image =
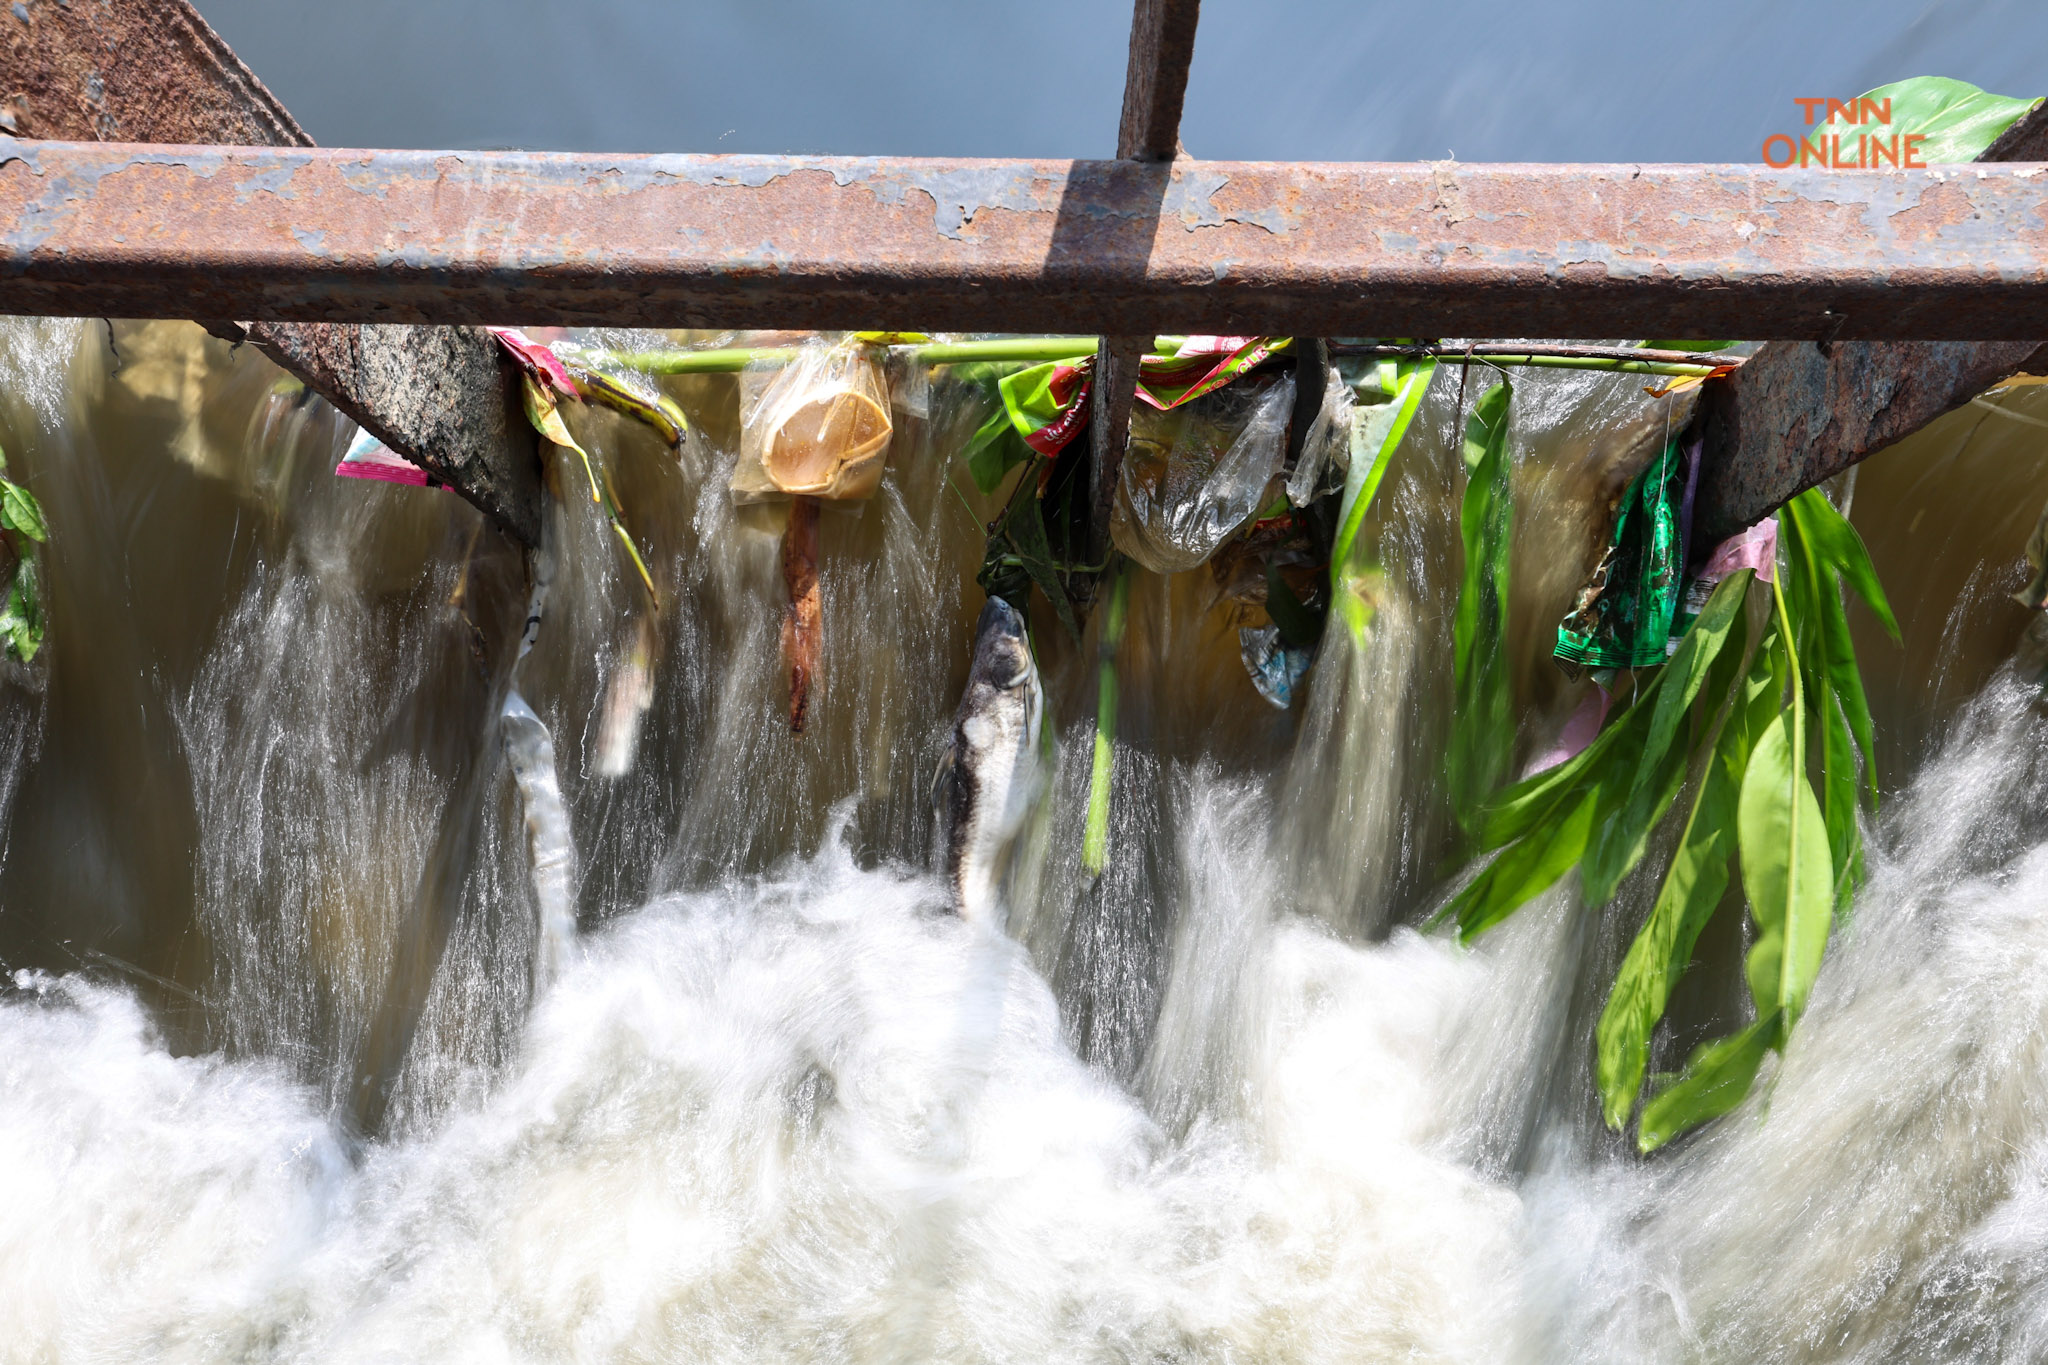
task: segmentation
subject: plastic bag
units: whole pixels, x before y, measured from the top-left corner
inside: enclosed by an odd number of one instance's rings
[[[736,501],[751,502],[801,495],[839,501],[868,499],[878,488],[893,431],[890,397],[877,350],[848,341],[837,345],[812,344],[780,371],[743,375],[741,454],[729,487]]]
[[[1294,400],[1294,376],[1280,375],[1269,379],[1247,378],[1182,407],[1159,412],[1141,404],[1133,409],[1129,444],[1117,488],[1110,532],[1117,548],[1147,569],[1165,574],[1201,565],[1240,527],[1258,511],[1285,455],[1284,440]]]
[[[1673,439],[1628,486],[1622,498],[1610,545],[1559,628],[1553,654],[1568,676],[1577,677],[1577,670],[1639,668],[1663,663],[1688,623],[1679,619],[1684,573],[1689,471],[1696,472],[1700,456],[1699,444]]]
[[[1287,481],[1288,500],[1297,507],[1306,507],[1324,493],[1343,486],[1343,476],[1348,467],[1351,432],[1356,405],[1351,387],[1344,382],[1333,365],[1326,368],[1320,406],[1302,439],[1299,458]]]

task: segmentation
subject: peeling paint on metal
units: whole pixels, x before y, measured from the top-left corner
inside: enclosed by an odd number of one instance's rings
[[[0,161],[23,163],[0,178],[0,308],[86,312],[208,308],[232,317],[649,322],[714,319],[735,325],[919,325],[1004,330],[1063,324],[1116,336],[1221,324],[1282,334],[1676,334],[1758,316],[1736,334],[1862,336],[1909,325],[1924,335],[2048,334],[2048,217],[2031,182],[2004,166],[1983,173],[1771,173],[1759,167],[1517,167],[997,161],[159,148],[15,142]],[[97,262],[92,275],[57,266],[59,252]]]

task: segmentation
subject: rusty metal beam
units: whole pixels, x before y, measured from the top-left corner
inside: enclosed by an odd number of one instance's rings
[[[1122,160],[1156,163],[1171,162],[1181,151],[1179,130],[1199,16],[1199,0],[1135,0],[1116,156]],[[1114,492],[1127,446],[1139,362],[1151,339],[1149,335],[1109,335],[1099,339],[1096,363],[1095,413],[1090,425],[1091,561],[1102,562],[1109,550],[1108,535]],[[1156,221],[1162,202],[1156,200],[1144,206]],[[1169,180],[1155,178],[1162,200]]]
[[[1762,518],[1790,498],[1898,441],[2016,372],[2048,373],[2048,346],[2037,340],[1917,341],[1774,342],[1760,349],[1732,378],[1707,386],[1701,410],[1706,445],[1695,519],[1702,545],[1711,545]],[[2048,158],[2048,104],[2016,122],[1982,154],[1980,162],[2036,162]],[[2002,336],[2048,338],[2048,325],[2030,316],[2031,326]]]
[[[0,128],[14,137],[119,142],[163,141],[263,145],[311,145],[311,139],[195,11],[181,0],[65,0],[57,4],[41,0],[0,15]]]
[[[124,142],[256,144],[277,147],[310,147],[311,139],[185,0],[41,0],[0,16],[0,129],[25,137]],[[482,330],[383,328],[362,335],[354,328],[266,321],[247,329],[223,320],[242,314],[187,312],[221,335],[250,340],[388,445],[439,477],[517,538],[532,544],[540,534],[542,504],[536,440],[516,403],[512,372]]]
[[[2012,340],[2048,334],[2048,234],[2038,165],[1899,172],[1773,171],[1760,166],[1630,166],[1033,162],[238,149],[15,143],[0,151],[0,311],[306,320],[1089,331],[1113,336],[1184,330],[1305,335],[1896,337]]]
[[[1174,160],[1180,149],[1179,131],[1199,17],[1199,0],[1135,0],[1117,155],[1121,159],[1158,162]]]

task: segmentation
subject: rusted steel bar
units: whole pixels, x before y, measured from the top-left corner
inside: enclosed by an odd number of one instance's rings
[[[181,0],[92,0],[20,5],[0,21],[0,130],[24,138],[130,142],[155,141],[267,145],[311,145],[311,139],[192,7]]]
[[[1154,163],[1172,162],[1180,151],[1179,129],[1199,16],[1199,0],[1135,0],[1117,151],[1120,160]],[[1109,549],[1108,533],[1114,493],[1129,438],[1129,422],[1140,361],[1153,339],[1147,335],[1109,335],[1099,339],[1096,362],[1095,411],[1090,430],[1091,561],[1102,563]],[[1170,179],[1154,177],[1159,196],[1145,206],[1155,223]]]
[[[91,0],[87,3],[34,3],[0,17],[0,130],[25,137],[124,142],[258,144],[275,147],[310,147],[307,134],[185,0]],[[230,320],[250,313],[182,312],[232,340],[248,339],[400,454],[433,473],[519,539],[533,544],[540,534],[542,504],[536,439],[519,409],[511,373],[491,338],[481,330],[384,327],[366,333],[354,327],[265,321],[246,329]]]
[[[2048,235],[2039,165],[1894,172],[1775,171],[1759,166],[1603,166],[949,161],[136,147],[15,143],[0,151],[0,312],[321,320],[1090,331],[1111,336],[1194,330],[1235,334],[2020,338],[2048,334]]]
[[[1785,501],[1897,441],[2017,372],[2048,373],[2048,322],[2028,311],[2021,327],[1983,335],[2001,339],[1980,341],[1775,342],[1760,349],[1734,377],[1707,386],[1701,406],[1706,451],[1694,517],[1701,543],[1710,545],[1760,519]],[[2021,118],[1984,152],[1979,163],[2048,159],[2048,105]]]
[[[1159,162],[1173,160],[1180,150],[1179,130],[1199,16],[1199,0],[1135,0],[1117,155],[1122,159]]]

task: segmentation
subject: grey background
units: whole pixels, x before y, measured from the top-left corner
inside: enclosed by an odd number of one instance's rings
[[[320,142],[330,146],[1076,157],[1112,155],[1131,10],[1127,0],[911,0],[858,4],[794,0],[196,0],[200,10]],[[1856,4],[1713,0],[1658,4],[1549,0],[1426,4],[1347,0],[1206,0],[1182,136],[1191,154],[1214,159],[1757,160],[1763,137],[1796,124],[1795,95],[1849,95],[1906,75],[1949,74],[2013,96],[2048,94],[2048,5],[2020,0],[1868,0]]]

